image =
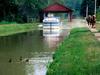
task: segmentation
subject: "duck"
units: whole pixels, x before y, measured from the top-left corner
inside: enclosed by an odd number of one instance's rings
[[[25,62],[29,62],[29,59],[26,59]]]
[[[12,61],[11,57],[8,61],[10,64]]]
[[[19,60],[22,61],[22,56],[20,56]]]

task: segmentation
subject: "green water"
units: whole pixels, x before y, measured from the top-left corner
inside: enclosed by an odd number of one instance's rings
[[[0,75],[45,75],[47,70],[47,66],[48,62],[51,62],[52,60],[52,55],[55,51],[56,48],[64,37],[66,33],[68,31],[64,30],[65,33],[63,33],[62,31],[61,36],[57,37],[43,37],[41,32],[37,30],[36,31],[20,34],[18,34],[10,36],[0,37]],[[22,57],[22,60],[20,60],[20,57]],[[28,59],[28,62],[25,61]],[[11,58],[11,62],[9,61]]]

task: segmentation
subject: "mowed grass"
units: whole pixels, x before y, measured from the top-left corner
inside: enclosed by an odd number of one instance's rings
[[[75,28],[77,29],[73,29],[70,34],[68,38],[67,36],[66,39],[60,44],[55,53],[53,57],[54,61],[50,64],[48,68],[47,75],[100,75],[100,43],[96,38],[95,40],[95,36],[86,28]]]
[[[96,23],[96,29],[99,30],[100,33],[100,23]]]
[[[20,24],[14,23],[16,24],[0,24],[0,36],[6,36],[18,33],[26,32],[31,31],[35,29],[37,29],[37,27],[39,23],[30,23]]]

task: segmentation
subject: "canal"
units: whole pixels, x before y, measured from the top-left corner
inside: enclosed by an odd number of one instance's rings
[[[60,31],[59,36],[49,36],[52,34],[45,34],[45,35],[44,37],[42,33],[40,32],[42,31],[37,30],[30,32],[18,34],[12,35],[10,36],[0,37],[0,75],[45,75],[47,70],[47,66],[49,62],[52,62],[52,55],[55,51],[60,42],[64,39],[64,37],[68,35],[69,30],[63,29],[65,30],[61,30],[61,33]]]

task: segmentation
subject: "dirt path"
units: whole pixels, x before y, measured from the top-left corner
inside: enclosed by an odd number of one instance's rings
[[[100,32],[97,32],[99,31],[95,28],[93,28],[89,27],[84,19],[73,19],[73,21],[71,22],[66,23],[64,27],[62,28],[69,28],[70,29],[80,27],[85,27],[89,28],[90,31],[95,35],[96,39],[100,41]]]
[[[69,29],[81,27],[88,27],[85,22],[84,19],[73,19],[73,21],[71,22],[63,22],[63,27],[61,28],[68,29]]]

